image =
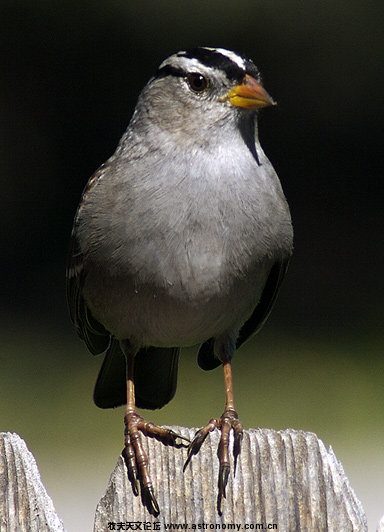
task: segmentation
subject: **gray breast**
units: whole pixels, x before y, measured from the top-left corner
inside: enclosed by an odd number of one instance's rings
[[[166,166],[163,159],[153,157],[150,173],[147,164],[141,168],[139,164],[114,165],[113,161],[92,191],[82,209],[82,231],[79,238],[84,255],[87,274],[84,291],[87,301],[96,318],[119,337],[139,336],[154,345],[183,345],[199,342],[224,330],[232,322],[242,322],[249,316],[258,300],[270,268],[275,260],[291,252],[292,232],[288,207],[276,175],[260,149],[261,167],[257,164],[251,153],[242,158],[236,157],[236,145],[232,142],[230,151],[223,149],[213,168],[211,153],[200,153],[198,160],[169,157]]]

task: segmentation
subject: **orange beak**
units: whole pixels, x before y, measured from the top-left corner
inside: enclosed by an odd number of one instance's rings
[[[276,105],[276,103],[260,84],[250,75],[246,74],[242,83],[233,88],[224,99],[230,101],[232,105],[247,109],[256,109],[272,105]]]

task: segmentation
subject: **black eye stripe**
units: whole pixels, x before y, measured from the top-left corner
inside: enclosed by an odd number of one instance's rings
[[[196,72],[189,73],[180,68],[174,67],[170,65],[166,65],[157,71],[156,78],[159,79],[168,76],[172,76],[185,78],[190,86],[195,92],[199,92],[203,90],[207,87],[208,83],[206,76]],[[201,86],[198,86],[199,82],[201,82]]]
[[[185,77],[187,74],[183,69],[171,66],[172,65],[166,65],[163,67],[158,69],[156,74],[156,78],[160,78],[165,77],[170,75],[178,77]]]

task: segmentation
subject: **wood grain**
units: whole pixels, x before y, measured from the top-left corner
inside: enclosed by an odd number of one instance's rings
[[[164,531],[164,523],[187,523],[190,530],[195,525],[206,523],[209,529],[224,529],[223,525],[240,524],[243,531],[247,526],[263,525],[266,530],[268,525],[276,524],[279,532],[321,531],[338,532],[367,531],[367,520],[361,504],[355,495],[341,465],[331,449],[327,449],[315,434],[292,430],[277,431],[266,429],[245,430],[242,450],[235,477],[231,471],[227,491],[227,497],[223,502],[223,512],[221,516],[217,513],[217,488],[218,468],[217,449],[219,438],[218,430],[209,435],[198,455],[194,457],[184,474],[182,470],[186,457],[186,450],[166,446],[154,439],[143,438],[144,446],[149,455],[151,471],[156,497],[162,513],[156,518],[149,514],[139,498],[133,495],[123,459],[119,458],[105,494],[97,506],[94,532],[105,532],[109,523],[147,522],[151,526],[158,521]],[[175,431],[186,437],[192,438],[196,430],[182,427],[170,427]]]
[[[16,433],[0,433],[0,532],[60,532],[64,531],[63,525],[56,513],[53,504],[42,483],[35,459],[28,449],[25,443]]]

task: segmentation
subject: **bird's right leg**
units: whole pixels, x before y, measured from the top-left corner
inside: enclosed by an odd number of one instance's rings
[[[149,437],[153,437],[161,441],[167,445],[173,445],[179,447],[184,446],[183,440],[190,441],[171,430],[157,426],[151,422],[147,422],[137,413],[135,402],[134,367],[134,360],[137,350],[127,341],[123,341],[121,346],[126,357],[127,365],[126,377],[127,397],[125,416],[125,446],[123,453],[128,472],[128,477],[131,482],[134,494],[139,495],[139,484],[141,484],[141,495],[144,503],[152,514],[156,516],[160,513],[159,507],[154,494],[153,484],[150,476],[148,456],[143,447],[140,432]]]

